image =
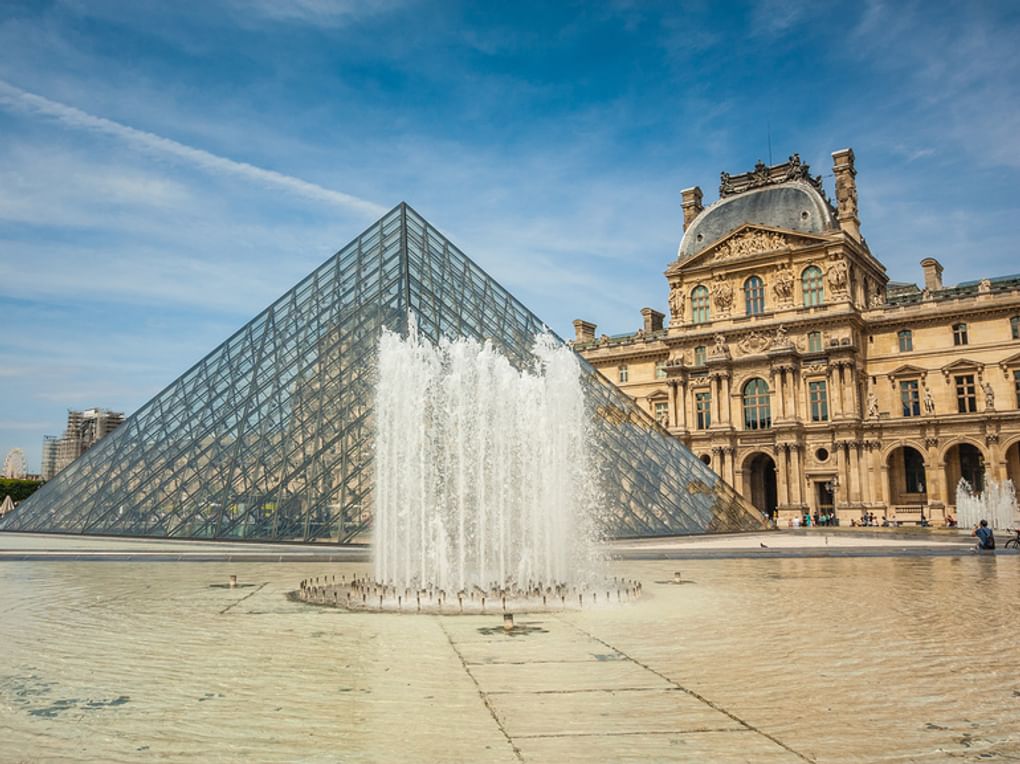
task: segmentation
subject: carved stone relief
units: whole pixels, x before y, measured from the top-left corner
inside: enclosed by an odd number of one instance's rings
[[[683,319],[685,304],[685,296],[682,288],[679,282],[673,282],[670,286],[670,290],[668,299],[671,316],[670,323],[675,326],[681,324]]]
[[[731,285],[722,277],[718,277],[711,286],[711,291],[714,307],[718,312],[721,317],[729,315],[733,304],[733,290]]]
[[[834,295],[841,296],[846,296],[849,277],[849,268],[845,260],[841,259],[836,259],[829,267],[827,273],[827,277],[829,285]]]
[[[793,304],[794,294],[794,285],[795,281],[793,271],[787,266],[781,266],[775,273],[773,278],[772,289],[776,302],[779,307],[788,307]]]

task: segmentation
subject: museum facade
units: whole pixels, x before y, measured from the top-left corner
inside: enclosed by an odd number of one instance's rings
[[[961,477],[980,489],[986,477],[1020,483],[1020,275],[945,286],[940,263],[931,257],[922,260],[923,285],[892,282],[860,233],[853,150],[833,153],[834,202],[798,156],[739,175],[721,174],[719,199],[705,208],[700,187],[682,191],[684,230],[677,257],[666,270],[669,317],[648,307],[642,310],[643,326],[633,334],[598,337],[596,324],[575,320],[575,349],[756,506],[781,524],[804,513],[837,514],[844,525],[868,513],[902,522],[941,522],[955,513],[956,491]]]

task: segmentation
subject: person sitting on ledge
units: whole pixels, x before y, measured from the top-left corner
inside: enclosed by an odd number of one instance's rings
[[[977,550],[995,550],[995,542],[992,529],[988,527],[987,520],[982,519],[978,525],[972,530],[972,536],[978,537]]]
[[[957,527],[957,523],[955,518],[950,514],[946,519],[946,526],[949,528],[953,528]]]

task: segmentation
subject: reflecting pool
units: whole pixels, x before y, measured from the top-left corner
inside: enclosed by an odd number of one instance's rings
[[[369,564],[288,563],[0,561],[0,761],[383,761],[490,762],[633,761],[762,762],[926,762],[1020,760],[1020,672],[1016,671],[1020,612],[1020,557],[963,555],[956,557],[834,558],[612,563],[610,574],[642,580],[645,596],[631,605],[518,617],[515,631],[503,632],[499,616],[430,616],[354,613],[291,602],[285,595],[307,576],[371,573]],[[672,583],[679,567],[684,585]],[[235,574],[239,587],[223,586]]]

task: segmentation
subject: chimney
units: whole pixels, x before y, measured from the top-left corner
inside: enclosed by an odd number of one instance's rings
[[[645,334],[663,330],[664,314],[648,307],[644,307],[641,311],[643,318],[643,327]]]
[[[930,292],[943,289],[943,285],[942,276],[943,268],[939,262],[934,258],[929,257],[922,260],[920,264],[923,268],[925,289]]]
[[[690,224],[695,218],[704,208],[702,202],[702,190],[696,186],[695,187],[682,190],[682,206],[684,218],[683,229],[686,231]]]
[[[575,342],[580,343],[584,343],[594,341],[595,337],[595,333],[597,326],[596,324],[579,319],[573,321],[573,325],[575,329]]]
[[[837,219],[843,231],[859,241],[861,240],[859,225],[856,183],[855,179],[854,154],[852,148],[846,148],[832,153],[835,182],[835,190],[837,205]]]

